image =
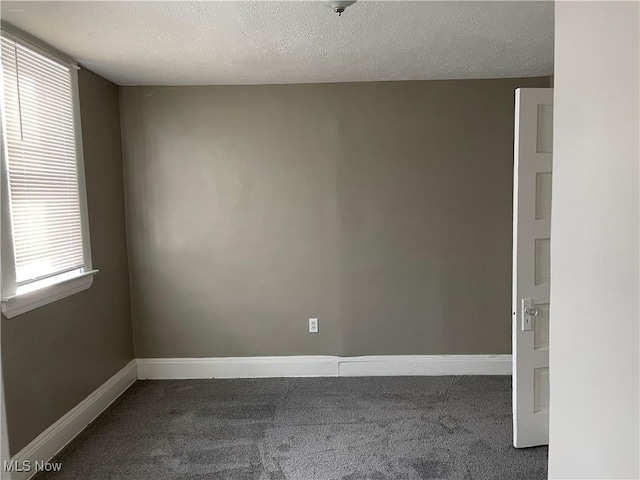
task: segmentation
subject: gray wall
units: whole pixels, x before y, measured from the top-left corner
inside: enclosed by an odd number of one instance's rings
[[[461,354],[510,352],[511,245],[514,90],[518,87],[548,87],[548,78],[522,79],[222,87],[121,87],[121,100],[132,307],[137,357],[183,357],[317,354]],[[320,318],[320,334],[307,334],[307,317]]]
[[[11,319],[2,317],[2,357],[11,455],[15,454],[39,434],[80,402],[130,361],[133,357],[127,253],[124,223],[124,202],[119,115],[118,87],[86,70],[80,70],[79,80],[84,152],[93,264],[99,270],[91,289]]]

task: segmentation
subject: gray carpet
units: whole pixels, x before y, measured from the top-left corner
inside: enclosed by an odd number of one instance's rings
[[[39,473],[37,480],[81,479],[86,480],[116,479],[149,480],[178,479],[201,480],[378,480],[477,479],[534,480],[547,478],[547,447],[518,450],[511,446],[511,378],[499,376],[469,377],[396,377],[138,381],[54,460],[63,462],[62,473]]]

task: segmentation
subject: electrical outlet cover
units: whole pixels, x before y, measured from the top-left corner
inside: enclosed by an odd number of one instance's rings
[[[317,318],[309,318],[309,332],[312,333],[317,333],[319,329],[319,323]]]

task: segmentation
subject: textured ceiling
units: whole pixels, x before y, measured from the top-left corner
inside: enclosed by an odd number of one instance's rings
[[[360,0],[339,17],[320,2],[29,2],[1,1],[1,12],[3,20],[39,38],[75,58],[82,64],[120,85],[258,84],[396,80],[486,78],[548,75],[553,73],[553,2],[447,2],[381,2]]]

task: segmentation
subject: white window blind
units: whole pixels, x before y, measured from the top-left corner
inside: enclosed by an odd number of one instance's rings
[[[10,212],[15,263],[15,280],[17,285],[24,285],[48,277],[84,267],[83,243],[74,119],[73,91],[70,67],[56,62],[10,39],[2,37],[1,46],[3,90],[5,124],[4,128]]]

